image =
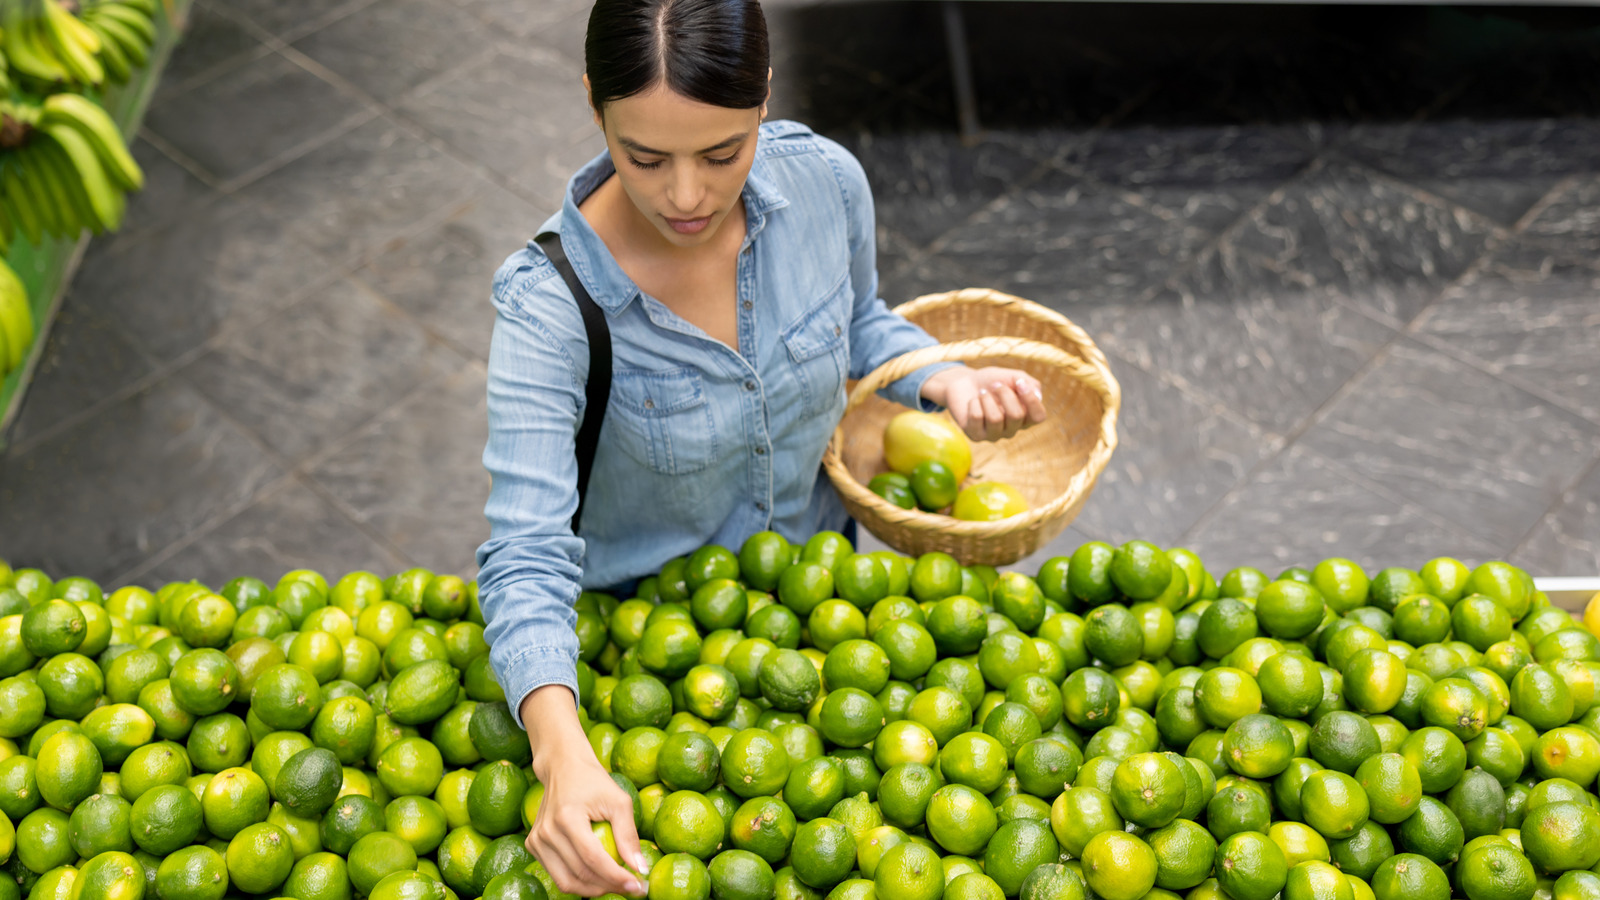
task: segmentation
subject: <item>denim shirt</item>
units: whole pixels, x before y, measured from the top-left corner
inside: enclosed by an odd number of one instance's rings
[[[493,481],[486,509],[492,536],[477,550],[479,592],[493,666],[515,717],[526,694],[547,683],[565,684],[577,695],[574,603],[581,589],[603,588],[652,574],[667,561],[712,542],[737,549],[750,534],[770,528],[795,541],[847,521],[842,505],[819,466],[825,447],[846,406],[845,379],[860,378],[894,356],[935,343],[925,332],[893,313],[878,295],[873,200],[863,170],[848,150],[796,123],[780,121],[761,125],[752,168],[743,190],[747,231],[737,262],[738,348],[729,348],[638,289],[579,211],[579,204],[616,171],[607,152],[588,163],[569,182],[563,208],[540,229],[558,231],[574,270],[608,319],[615,371],[578,536],[569,527],[577,503],[575,435],[584,415],[589,353],[580,311],[561,277],[534,242],[510,257],[495,275],[493,299],[497,312],[488,364],[488,440],[483,459]],[[929,366],[886,388],[882,395],[910,407],[932,409],[918,397],[924,380],[943,366]]]

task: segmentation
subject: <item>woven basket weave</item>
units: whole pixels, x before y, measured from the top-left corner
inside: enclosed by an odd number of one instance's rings
[[[985,289],[968,289],[919,298],[895,310],[945,343],[896,357],[853,386],[844,415],[824,455],[823,466],[851,515],[874,535],[900,552],[915,555],[932,551],[947,552],[964,564],[1008,565],[1034,552],[1058,535],[1078,514],[1115,448],[1120,390],[1103,356],[1087,334],[1060,314],[1020,298]],[[967,483],[1002,481],[1017,488],[1031,506],[1028,512],[996,522],[973,522],[893,505],[865,488],[872,477],[886,471],[882,442],[884,426],[905,408],[876,396],[877,390],[932,362],[949,361],[1022,369],[1040,381],[1049,419],[1001,442],[973,442],[973,467]]]

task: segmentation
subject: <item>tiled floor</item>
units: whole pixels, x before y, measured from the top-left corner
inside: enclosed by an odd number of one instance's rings
[[[1430,9],[967,3],[984,138],[971,146],[958,139],[939,8],[920,1],[771,0],[776,115],[803,119],[857,152],[877,190],[883,294],[892,302],[958,286],[989,285],[1047,303],[1087,327],[1109,356],[1124,393],[1120,448],[1082,515],[1045,555],[1095,537],[1192,546],[1217,570],[1246,562],[1270,568],[1341,553],[1369,565],[1418,564],[1435,555],[1511,559],[1541,574],[1600,574],[1600,56],[1600,18],[1592,9],[1503,15]],[[90,246],[0,470],[0,557],[114,583],[277,575],[292,567],[389,571],[411,564],[470,574],[483,523],[484,363],[490,324],[488,277],[557,204],[567,175],[599,148],[578,84],[587,0],[200,0],[135,149],[150,177],[123,233]]]

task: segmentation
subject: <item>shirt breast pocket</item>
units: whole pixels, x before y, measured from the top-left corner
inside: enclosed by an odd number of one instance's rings
[[[622,442],[624,451],[638,462],[663,475],[684,475],[704,470],[717,460],[718,444],[714,418],[706,396],[701,374],[691,366],[665,370],[618,369],[614,375],[609,416],[616,416],[617,423],[627,430],[629,439]]]
[[[783,330],[782,338],[794,368],[794,377],[800,389],[802,417],[808,419],[827,414],[842,415],[844,404],[844,389],[848,368],[845,312],[847,308],[849,286],[847,280]]]

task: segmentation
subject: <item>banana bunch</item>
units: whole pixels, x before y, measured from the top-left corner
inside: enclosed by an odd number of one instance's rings
[[[144,67],[157,34],[154,18],[157,12],[156,0],[83,0],[77,17],[101,39],[100,59],[109,77],[119,83],[128,82],[134,69]]]
[[[19,278],[4,260],[0,258],[0,379],[23,365],[34,340],[34,324],[26,292]]]
[[[99,34],[71,13],[57,0],[0,0],[5,12],[0,18],[3,38],[0,44],[11,66],[20,73],[48,83],[97,86],[105,82],[106,70],[99,57],[106,47]]]
[[[126,209],[125,193],[143,186],[143,176],[110,116],[96,104],[78,94],[62,93],[49,96],[36,108],[23,108],[21,104],[11,104],[4,114],[24,120],[31,129],[24,143],[0,155],[0,245],[7,244],[18,231],[35,245],[47,234],[73,240],[86,228],[97,235],[119,227]]]

